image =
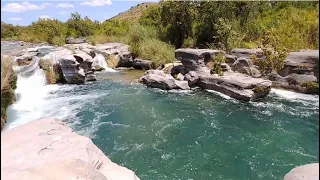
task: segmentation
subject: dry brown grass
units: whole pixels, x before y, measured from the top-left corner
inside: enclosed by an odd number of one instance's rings
[[[2,92],[11,88],[12,82],[11,84],[12,78],[14,76],[14,72],[12,68],[13,62],[9,57],[7,57],[1,56],[1,92]]]
[[[50,60],[41,59],[39,62],[39,64],[40,68],[44,70],[48,84],[55,84],[56,82],[56,76],[54,71],[53,66]]]
[[[93,35],[88,38],[88,41],[91,42],[92,45],[108,43],[116,43],[114,42],[121,43],[126,43],[126,38],[124,35],[123,37],[115,36],[98,35],[97,35]]]
[[[107,59],[107,64],[109,68],[116,68],[117,67],[120,60],[118,56],[113,55],[109,55],[109,57]]]

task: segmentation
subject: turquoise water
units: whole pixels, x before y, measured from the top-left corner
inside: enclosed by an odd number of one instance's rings
[[[18,76],[17,91],[18,101],[7,109],[7,123],[4,130],[8,130],[19,125],[42,118],[56,118],[66,121],[77,133],[90,137],[93,141],[111,160],[136,172],[141,180],[210,180],[214,179],[235,180],[266,180],[283,179],[284,175],[296,166],[319,161],[319,101],[318,96],[305,95],[276,90],[259,102],[241,102],[214,93],[199,90],[189,91],[172,91],[168,92],[149,88],[137,83],[131,83],[141,76],[141,72],[133,71],[124,74],[100,73],[96,82],[90,82],[85,85],[45,85],[43,73],[38,72],[27,78]]]
[[[245,103],[230,99],[225,99],[216,94],[200,91],[167,92],[155,89],[150,89],[138,84],[127,84],[104,79],[87,85],[75,86],[65,86],[51,94],[53,100],[58,93],[59,98],[70,98],[65,106],[71,107],[70,115],[67,120],[76,132],[91,137],[93,141],[111,160],[132,170],[142,179],[153,180],[178,180],[235,179],[239,180],[252,179],[282,179],[286,173],[296,166],[308,163],[318,162],[319,144],[319,115],[318,111],[319,107],[317,97],[307,100],[291,99],[272,94],[262,101],[258,102]]]

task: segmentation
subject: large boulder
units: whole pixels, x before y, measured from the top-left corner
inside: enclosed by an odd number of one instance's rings
[[[188,81],[189,86],[192,87],[196,86],[198,82],[199,78],[197,73],[194,71],[190,71],[184,76],[184,80],[187,81]]]
[[[251,101],[257,100],[258,98],[262,98],[266,96],[270,92],[272,83],[271,81],[257,78],[253,78],[247,75],[235,72],[227,72],[229,71],[223,73],[225,74],[222,76],[206,74],[201,74],[199,77],[198,86],[204,89],[214,90],[220,92],[238,100]]]
[[[8,131],[2,132],[1,137],[1,179],[7,180],[16,179],[33,179],[37,180],[44,179],[56,180],[61,179],[89,179],[102,180],[106,179],[111,180],[140,180],[133,171],[113,163],[89,138],[78,135],[62,121],[50,119],[40,120],[25,124]]]
[[[93,62],[94,62],[92,57],[84,52],[80,51],[77,51],[75,55],[74,53],[73,55],[75,58],[80,64],[79,66],[84,70],[85,76],[85,80],[88,81],[95,81],[96,79],[96,77],[94,73],[95,72],[95,68],[93,66]]]
[[[77,44],[86,43],[87,41],[87,39],[85,37],[79,38],[68,37],[67,39],[66,37],[66,44]]]
[[[181,73],[183,74],[187,73],[185,71],[185,69],[182,63],[178,61],[170,63],[168,63],[163,65],[157,68],[160,70],[162,70],[166,73],[173,75]]]
[[[160,70],[149,70],[147,71],[146,71],[145,75],[140,78],[140,82],[141,82],[149,87],[157,88],[165,90],[178,89],[190,89],[190,88],[187,81],[179,81],[175,79],[174,78],[173,76],[169,74],[165,74],[164,71]]]
[[[258,78],[262,76],[261,72],[257,69],[253,63],[250,58],[244,57],[240,57],[233,63],[232,68],[234,71],[249,75],[253,77]]]
[[[283,180],[319,180],[319,163],[311,163],[313,164],[309,164],[296,167],[290,171],[290,172],[286,174]]]
[[[133,68],[143,70],[147,70],[152,69],[152,61],[139,59],[136,58],[133,62]]]
[[[302,74],[314,74],[317,78],[318,82],[319,80],[319,50],[307,50],[309,51],[291,52],[289,53],[284,62],[284,67],[277,73],[283,77],[288,76],[288,75],[293,73]]]
[[[85,74],[83,69],[81,68],[80,67],[80,63],[76,61],[75,57],[72,55],[61,55],[57,61],[58,61],[64,77],[68,84],[83,84],[85,80]]]
[[[252,55],[256,55],[259,59],[260,58],[263,56],[262,51],[261,49],[250,49],[238,48],[234,48],[236,49],[232,49],[230,54],[233,55],[234,55],[238,57],[242,57],[249,58],[251,54]]]
[[[225,54],[225,52],[220,50],[202,49],[196,49],[184,48],[180,48],[182,49],[177,49],[175,52],[175,58],[181,61],[187,71],[197,71],[199,68],[207,66],[208,63],[212,61],[214,61],[215,56],[219,53],[221,53]]]
[[[269,79],[272,80],[273,86],[273,87],[287,89],[287,90],[291,90],[302,93],[313,94],[318,94],[319,92],[319,87],[315,86],[318,85],[317,79],[314,75],[302,74],[298,74],[292,73],[285,77],[283,77],[274,72],[273,74],[269,76]]]

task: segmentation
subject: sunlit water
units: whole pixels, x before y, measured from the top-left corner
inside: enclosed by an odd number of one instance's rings
[[[8,119],[5,131],[25,123],[43,118],[58,118],[68,123],[77,133],[90,137],[93,141],[111,160],[132,170],[142,179],[147,180],[209,180],[214,179],[257,180],[267,180],[282,179],[286,173],[296,166],[309,163],[318,162],[319,144],[319,103],[318,96],[307,95],[278,90],[273,90],[265,99],[258,102],[240,102],[215,92],[208,92],[197,89],[192,91],[164,91],[149,88],[134,82],[143,73],[136,71],[121,73],[99,73],[97,82],[90,82],[84,85],[45,85],[42,81],[41,73],[26,79],[18,79],[18,87],[16,91],[19,95],[16,103],[8,108]]]

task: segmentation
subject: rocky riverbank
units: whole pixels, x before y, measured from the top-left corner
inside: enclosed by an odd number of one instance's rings
[[[102,151],[95,146],[89,138],[75,134],[65,123],[55,119],[46,119],[36,121],[23,125],[1,134],[1,179],[5,180],[24,179],[35,179],[40,180],[49,179],[73,179],[110,180],[140,180],[133,171],[113,163],[109,158],[104,155]]]

